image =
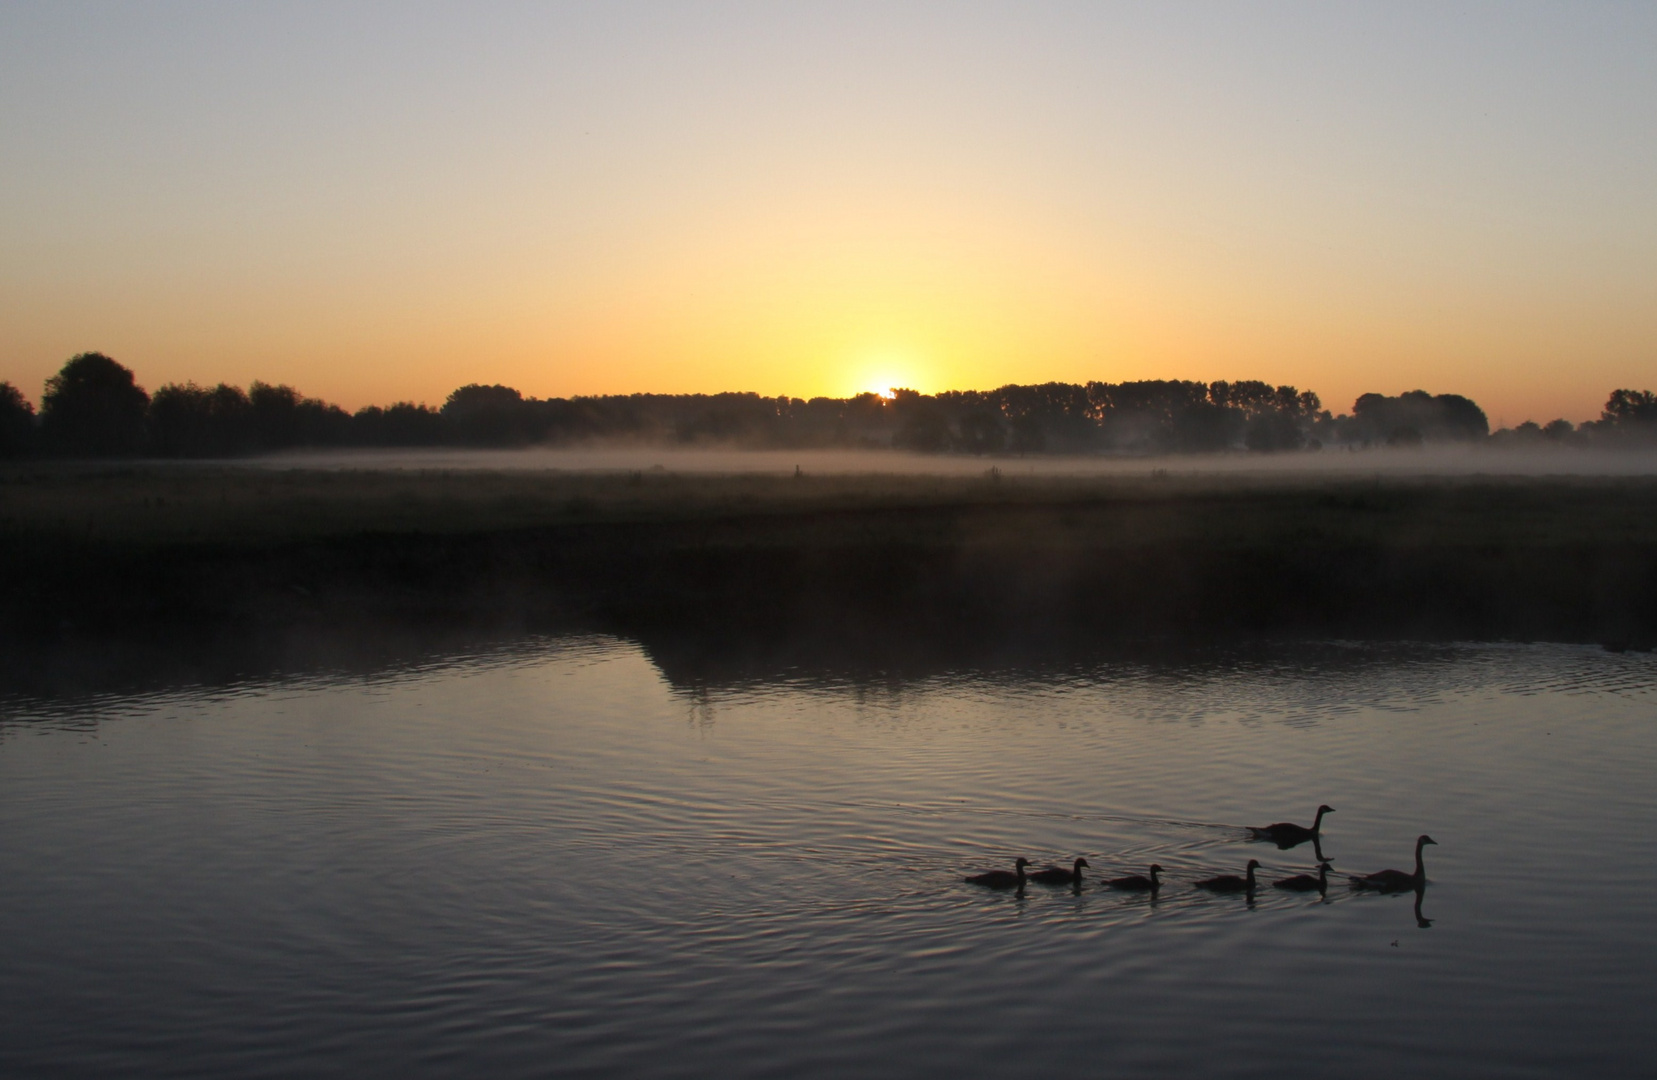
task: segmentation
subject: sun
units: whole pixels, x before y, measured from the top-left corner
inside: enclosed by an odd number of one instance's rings
[[[861,352],[847,365],[853,378],[847,381],[860,393],[871,393],[887,400],[893,400],[897,388],[920,389],[920,384],[925,381],[923,373],[924,363],[910,351],[890,348]]]

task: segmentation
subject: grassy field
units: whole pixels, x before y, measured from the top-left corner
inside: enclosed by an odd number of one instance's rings
[[[853,542],[877,521],[894,531],[885,539],[902,541],[905,528],[927,529],[941,510],[978,541],[1090,547],[1177,540],[1248,546],[1309,538],[1390,544],[1533,544],[1657,541],[1657,478],[1368,477],[1268,474],[1109,476],[777,476],[646,472],[595,474],[512,471],[354,471],[151,465],[116,467],[55,464],[0,468],[0,538],[52,542],[94,540],[110,545],[155,547],[205,543],[268,544],[370,533],[463,534],[586,525],[656,526],[740,523],[756,542]],[[858,519],[852,537],[838,535],[836,524]]]
[[[1080,642],[1259,635],[1570,640],[1642,649],[1657,639],[1657,479],[1643,478],[1370,477],[1267,474],[1095,476],[757,476],[643,472],[374,471],[55,464],[0,469],[0,634],[13,650],[71,646],[90,637],[231,637],[297,629],[349,637],[401,626],[509,626],[605,629],[717,655],[787,647],[875,656],[924,644],[955,651],[1018,648],[1049,655]]]

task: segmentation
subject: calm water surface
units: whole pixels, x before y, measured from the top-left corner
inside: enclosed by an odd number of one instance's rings
[[[1657,1070],[1657,658],[1554,646],[1385,647],[1326,645],[1033,672],[969,670],[909,680],[784,677],[713,686],[673,685],[636,643],[578,638],[536,641],[375,676],[319,676],[80,701],[0,700],[0,1075],[29,1076],[844,1076],[984,1075],[1049,1067],[1086,1075],[1175,1075],[1650,1076]],[[1339,872],[1409,867],[1415,835],[1433,834],[1420,924],[1412,896],[1300,895],[1207,896],[1188,882],[1260,858],[1267,879],[1313,869],[1312,851],[1248,842],[1243,825],[1309,818],[1319,801],[1334,805],[1323,848]],[[1169,870],[1159,901],[1089,888],[989,893],[959,879],[1024,854],[1039,864],[1086,855],[1098,872]]]

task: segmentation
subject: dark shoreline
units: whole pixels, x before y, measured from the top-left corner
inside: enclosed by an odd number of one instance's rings
[[[1106,647],[1266,638],[1408,640],[1547,640],[1646,650],[1657,641],[1657,479],[1329,478],[1043,479],[843,478],[804,483],[765,477],[336,474],[138,469],[8,473],[0,506],[0,642],[8,655],[0,683],[18,687],[56,669],[71,682],[78,657],[103,650],[151,655],[140,667],[227,650],[240,665],[311,639],[319,656],[355,639],[453,640],[466,635],[592,630],[656,642],[652,650],[690,670],[929,667],[1013,657],[1053,660]]]

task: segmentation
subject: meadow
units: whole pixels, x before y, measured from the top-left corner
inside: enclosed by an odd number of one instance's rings
[[[89,641],[250,638],[297,634],[348,639],[414,628],[595,629],[623,633],[700,664],[788,665],[804,654],[823,664],[939,663],[1012,651],[1051,656],[1104,641],[1174,641],[1248,636],[1561,641],[1647,649],[1657,634],[1657,478],[1182,471],[1152,467],[1133,474],[1014,474],[992,464],[971,474],[739,474],[640,469],[604,472],[306,468],[38,463],[0,470],[0,630],[16,657],[86,649]]]

